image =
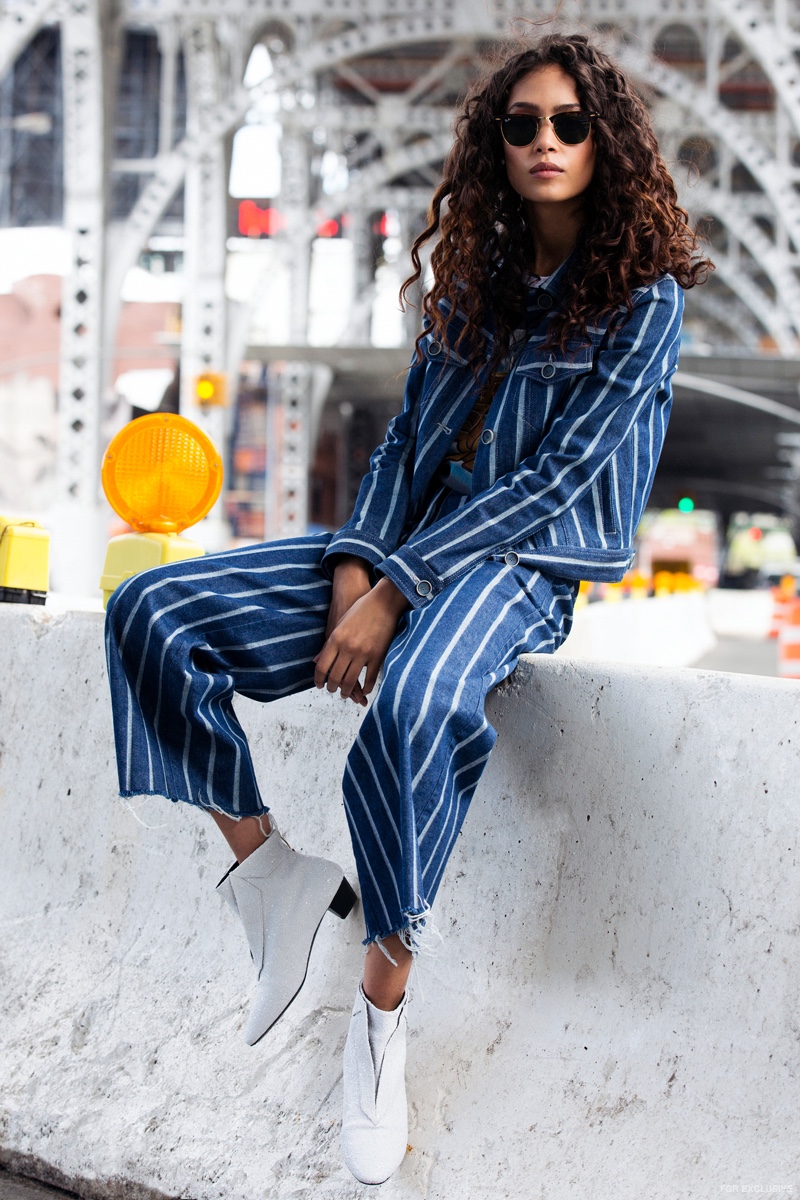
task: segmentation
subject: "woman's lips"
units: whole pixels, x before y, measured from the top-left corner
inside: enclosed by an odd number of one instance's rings
[[[531,169],[530,174],[536,177],[548,177],[563,173],[563,170],[553,164],[549,164],[545,166],[539,166]]]

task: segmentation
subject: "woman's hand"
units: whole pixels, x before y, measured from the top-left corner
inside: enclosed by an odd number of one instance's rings
[[[330,692],[340,691],[342,697],[366,706],[366,698],[373,689],[388,649],[395,634],[399,618],[408,606],[408,601],[389,579],[382,578],[375,586],[351,605],[329,634],[321,652],[316,657],[315,685],[320,689],[325,685]],[[363,686],[359,684],[359,676],[366,667],[366,676]]]

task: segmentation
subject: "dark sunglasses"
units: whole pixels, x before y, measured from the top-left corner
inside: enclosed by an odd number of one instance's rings
[[[572,112],[563,112],[547,117],[540,117],[529,114],[510,114],[493,119],[499,123],[503,138],[510,145],[517,147],[529,146],[537,137],[543,122],[550,121],[557,138],[564,144],[575,145],[582,143],[587,139],[594,119],[601,115],[597,113]]]

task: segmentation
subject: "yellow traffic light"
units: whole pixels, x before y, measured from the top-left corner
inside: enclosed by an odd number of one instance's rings
[[[194,383],[194,398],[196,403],[202,407],[211,406],[223,406],[227,404],[227,393],[226,378],[224,374],[208,372],[197,376]]]
[[[156,413],[141,417],[125,426],[110,443],[103,460],[101,476],[105,493],[114,511],[137,532],[112,538],[109,544],[101,584],[105,604],[117,586],[140,571],[152,567],[203,555],[203,547],[189,539],[176,536],[183,530],[203,518],[210,510],[220,494],[223,476],[222,462],[213,444],[204,432],[185,418],[175,414]]]

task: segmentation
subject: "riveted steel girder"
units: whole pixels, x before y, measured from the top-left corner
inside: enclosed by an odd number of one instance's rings
[[[797,45],[797,37],[787,25],[785,6],[776,3],[770,19],[761,5],[748,0],[708,0],[717,18],[727,23],[764,71],[789,115],[797,135],[800,136],[800,66],[793,52]]]
[[[65,183],[64,224],[70,238],[72,261],[62,291],[59,397],[58,480],[61,500],[59,537],[54,540],[54,573],[57,584],[62,590],[83,589],[93,569],[100,461],[99,429],[103,397],[103,293],[105,234],[105,199],[107,154],[104,50],[113,38],[109,13],[100,0],[67,0],[62,10],[62,48],[64,99],[64,161]]]
[[[292,54],[276,59],[274,74],[249,95],[234,84],[207,118],[200,133],[191,134],[173,153],[160,156],[152,179],[129,220],[117,256],[118,272],[127,269],[182,179],[188,164],[212,141],[234,128],[241,120],[248,103],[269,91],[278,93],[291,88],[311,73],[370,51],[390,48],[393,44],[435,37],[445,38],[468,32],[473,36],[489,33],[490,18],[469,13],[471,25],[461,9],[432,14],[411,12],[400,21],[395,14],[349,29],[333,38],[317,40],[307,35]],[[631,72],[677,102],[755,173],[788,236],[800,247],[800,202],[790,179],[763,142],[751,136],[743,119],[725,108],[685,76],[630,45],[620,44],[616,53]],[[342,122],[355,127],[359,119],[377,134],[391,126],[398,112],[416,122],[415,107],[393,98],[390,105],[361,106],[354,112],[343,109]],[[287,114],[286,126],[309,125],[317,115],[311,110],[305,115]],[[419,124],[431,130],[436,114],[420,106]],[[389,153],[414,155],[404,148]],[[351,198],[355,204],[360,198],[356,191]],[[385,180],[392,176],[376,171]]]
[[[57,0],[5,0],[0,15],[0,78],[8,70],[43,24],[55,17],[60,7]]]
[[[788,354],[796,350],[796,332],[800,327],[800,286],[796,275],[779,250],[739,205],[735,196],[699,183],[681,197],[686,205],[698,215],[710,214],[717,218],[749,253],[757,266],[769,279],[775,289],[778,303],[771,306],[771,324],[766,326],[782,351]],[[755,304],[763,294],[741,262],[738,269],[747,285],[744,293],[755,312]],[[769,310],[760,305],[759,320]]]

